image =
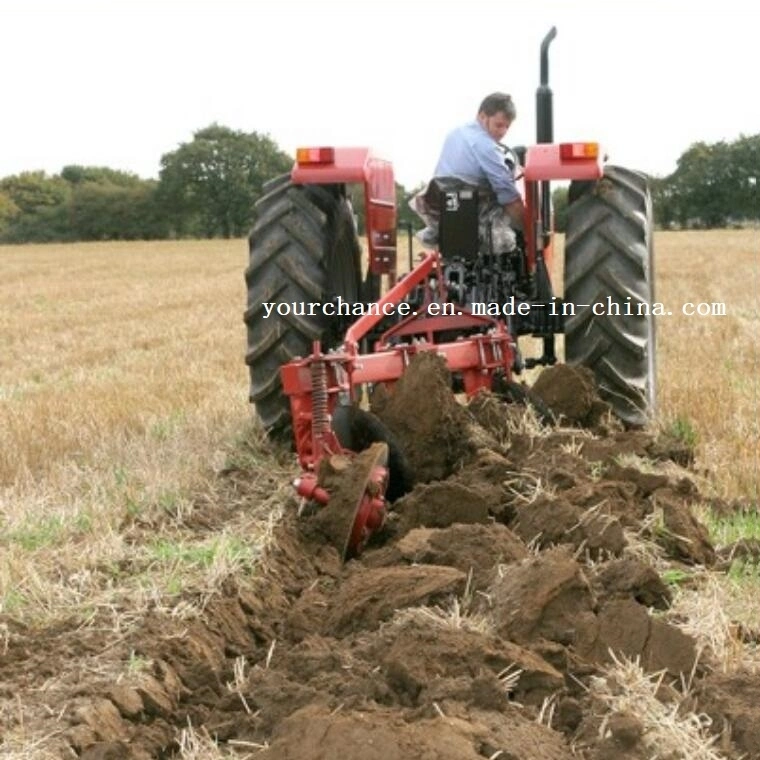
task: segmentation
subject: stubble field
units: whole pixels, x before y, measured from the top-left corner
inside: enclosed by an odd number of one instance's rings
[[[243,326],[245,242],[231,241],[0,247],[0,609],[0,654],[7,656],[0,705],[1,757],[73,757],[105,741],[95,728],[112,714],[89,697],[114,686],[140,685],[142,724],[162,716],[161,736],[141,747],[169,747],[186,757],[211,756],[217,735],[171,723],[167,706],[147,707],[152,693],[144,678],[158,678],[152,656],[134,647],[136,630],[150,630],[158,618],[192,629],[230,588],[253,588],[276,538],[279,520],[290,505],[289,484],[294,468],[288,452],[270,449],[248,410]],[[695,449],[690,473],[700,496],[692,506],[708,526],[717,549],[743,538],[759,538],[760,400],[758,396],[760,249],[757,232],[749,231],[657,233],[656,297],[674,314],[658,318],[659,428]],[[759,623],[754,569],[739,578],[695,584],[712,595],[698,616],[752,628]],[[685,303],[725,303],[726,316],[684,316],[680,309]],[[222,751],[256,753],[265,743],[231,741]],[[741,667],[754,660],[754,653],[741,651],[734,657]],[[108,740],[130,743],[115,727]],[[242,688],[245,676],[236,673],[230,682]],[[112,698],[123,718],[130,709]]]

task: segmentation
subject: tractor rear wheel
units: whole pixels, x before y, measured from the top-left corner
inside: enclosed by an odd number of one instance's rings
[[[322,341],[323,349],[335,346],[342,337],[337,318],[325,316],[320,307],[310,316],[308,306],[304,312],[300,303],[325,303],[339,296],[352,303],[358,300],[361,291],[360,248],[349,204],[337,186],[293,185],[288,174],[265,184],[265,194],[256,204],[257,220],[249,238],[249,262],[245,275],[247,287],[247,307],[244,317],[247,328],[246,362],[250,372],[250,398],[265,429],[272,437],[285,438],[291,434],[290,402],[282,391],[280,367],[297,357],[309,355],[314,340]],[[268,316],[263,303],[274,304]]]
[[[569,364],[586,366],[593,370],[602,396],[625,423],[632,426],[643,426],[652,418],[655,406],[656,377],[654,317],[651,312],[654,296],[653,223],[651,198],[646,177],[640,173],[608,165],[603,176],[597,183],[580,182],[571,184],[565,249],[564,298],[575,306],[575,314],[567,318],[565,326],[565,360]],[[642,301],[648,307],[639,315],[639,305]],[[591,311],[594,304],[600,315]]]

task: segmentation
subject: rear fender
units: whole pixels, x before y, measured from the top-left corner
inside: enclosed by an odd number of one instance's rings
[[[545,143],[531,146],[527,150],[524,171],[524,177],[527,182],[558,180],[593,180],[601,178],[603,174],[603,151],[599,148],[596,156],[567,159],[563,159],[560,154],[560,144],[554,143]]]
[[[396,260],[396,206],[394,172],[390,162],[374,156],[370,149],[365,147],[334,147],[333,160],[323,163],[295,164],[291,173],[293,184],[314,184],[361,183],[364,188],[366,229],[369,258],[369,269],[374,274],[389,274],[395,282]]]

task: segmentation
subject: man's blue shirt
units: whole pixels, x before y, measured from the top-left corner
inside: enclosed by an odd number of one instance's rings
[[[504,162],[504,155],[498,144],[481,125],[477,120],[452,131],[445,140],[439,161],[434,173],[434,177],[455,177],[474,184],[483,184],[484,180],[488,182],[495,193],[499,204],[504,205],[519,199],[520,195],[511,172]]]

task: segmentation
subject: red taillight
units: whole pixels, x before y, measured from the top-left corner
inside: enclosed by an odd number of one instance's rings
[[[334,147],[307,147],[305,148],[298,148],[296,154],[296,160],[298,164],[329,164],[334,162]]]
[[[586,160],[591,159],[596,160],[599,156],[599,144],[595,142],[579,142],[575,143],[564,143],[560,144],[560,159],[564,161],[567,160]]]

